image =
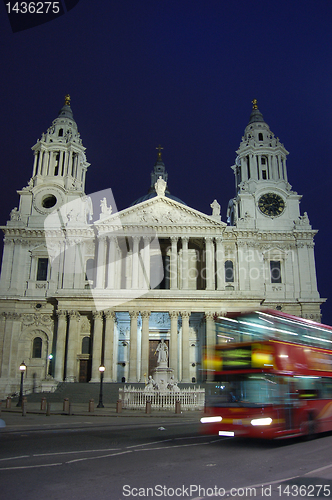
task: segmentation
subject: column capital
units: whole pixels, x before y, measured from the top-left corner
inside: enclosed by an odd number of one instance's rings
[[[177,236],[171,236],[170,239],[172,244],[177,243],[179,239],[179,237]]]
[[[183,243],[188,243],[189,241],[189,236],[182,236],[181,239]]]
[[[189,311],[180,311],[180,316],[181,314],[182,319],[189,318],[191,314]]]
[[[171,319],[178,319],[179,311],[169,311],[169,315]]]
[[[216,313],[211,311],[207,311],[206,313],[205,311],[205,319],[211,320],[215,320],[214,319],[216,315]]]
[[[218,244],[222,243],[223,239],[221,236],[217,236],[216,238],[215,236],[215,240],[217,244]]]
[[[55,312],[59,319],[60,318],[63,317],[61,318],[67,317],[67,311],[65,310],[56,310]]]
[[[150,315],[151,315],[151,311],[141,311],[140,313],[143,320],[144,318],[149,319]]]
[[[139,311],[129,311],[129,314],[131,319],[135,319],[135,318],[137,319],[139,315]]]
[[[205,236],[205,241],[208,243],[213,243],[214,237],[212,236]]]
[[[77,311],[71,310],[71,312],[70,310],[68,314],[70,319],[70,320],[74,320],[79,321],[80,319],[80,313]]]
[[[93,319],[94,321],[99,319],[103,319],[104,312],[102,311],[93,311],[92,313]]]
[[[116,315],[115,311],[113,311],[107,310],[109,311],[105,311],[104,314],[106,320],[111,319],[116,320]]]

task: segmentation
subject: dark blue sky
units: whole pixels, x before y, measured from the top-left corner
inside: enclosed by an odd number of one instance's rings
[[[240,0],[146,0],[98,1],[80,0],[77,6],[63,16],[47,24],[13,34],[3,6],[0,10],[1,70],[1,91],[0,150],[3,182],[0,187],[0,224],[5,224],[11,209],[18,204],[17,190],[26,185],[32,173],[32,146],[57,115],[67,93],[71,95],[73,112],[91,165],[88,171],[86,189],[87,193],[111,187],[119,210],[147,192],[150,185],[150,173],[156,159],[156,145],[164,146],[163,157],[169,176],[169,190],[191,206],[205,213],[211,214],[210,203],[216,198],[222,206],[222,218],[225,222],[228,200],[234,196],[234,176],[230,166],[234,164],[237,149],[250,116],[252,99],[257,97],[260,110],[271,129],[288,150],[288,176],[294,190],[303,195],[300,212],[307,211],[313,227],[319,230],[315,248],[319,289],[322,296],[331,300],[323,308],[323,321],[332,325],[332,272],[329,258],[331,243],[331,197],[332,181],[330,153],[331,143],[332,89],[332,2],[328,0],[306,0],[251,2]]]

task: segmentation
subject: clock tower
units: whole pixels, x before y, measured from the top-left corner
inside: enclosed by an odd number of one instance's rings
[[[294,228],[294,221],[300,217],[299,205],[301,196],[292,190],[287,177],[286,159],[288,152],[278,138],[274,136],[258,108],[256,99],[254,99],[251,115],[239,148],[235,164],[232,168],[234,170],[236,187],[236,197],[229,202],[228,211],[228,221],[231,226],[241,226],[244,222],[246,227],[254,229],[280,229],[285,230]]]

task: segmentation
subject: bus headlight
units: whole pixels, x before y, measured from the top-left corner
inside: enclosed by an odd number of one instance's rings
[[[256,426],[263,426],[270,425],[272,422],[272,418],[268,417],[267,418],[263,418],[253,419],[251,421],[251,425]]]
[[[202,417],[200,420],[201,423],[209,423],[220,422],[222,421],[222,417],[220,416],[212,416],[210,417]]]

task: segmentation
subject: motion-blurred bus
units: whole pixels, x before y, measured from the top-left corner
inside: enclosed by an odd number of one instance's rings
[[[332,431],[332,327],[276,311],[267,310],[220,317],[216,319],[218,345],[206,349],[203,361],[210,387],[206,392],[206,410],[201,422],[204,433],[225,436],[257,437],[271,439],[278,439],[304,435],[311,436],[318,432]]]

